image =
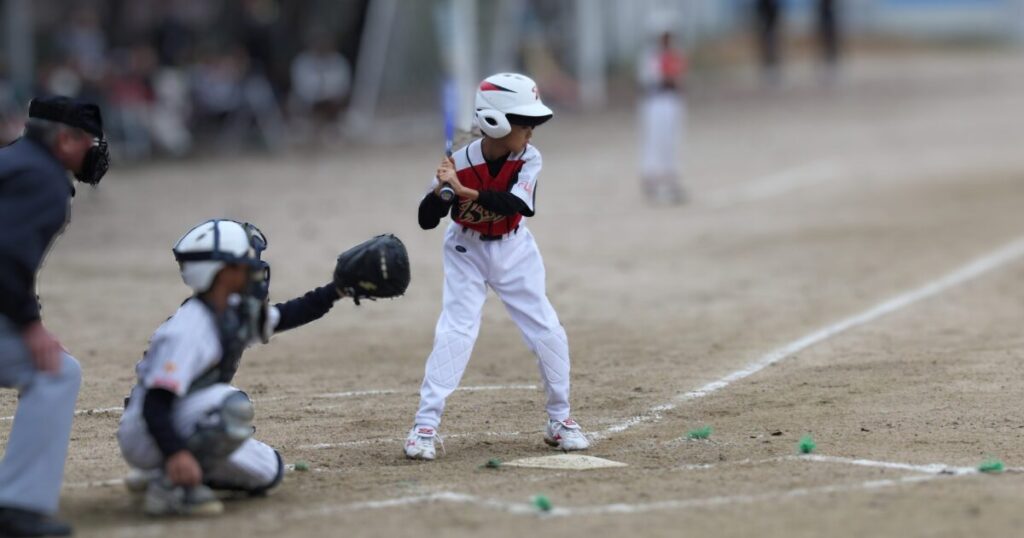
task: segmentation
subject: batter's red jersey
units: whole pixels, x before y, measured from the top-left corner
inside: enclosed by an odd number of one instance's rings
[[[480,191],[499,191],[510,192],[525,202],[529,210],[526,216],[533,216],[537,180],[542,164],[541,154],[534,146],[528,145],[522,153],[510,155],[495,177],[491,175],[481,149],[481,138],[467,146],[453,153],[457,177],[464,186]],[[523,218],[522,214],[507,216],[494,213],[484,208],[474,201],[460,197],[452,214],[455,221],[464,226],[483,234],[492,235],[499,235],[507,233],[515,229]]]

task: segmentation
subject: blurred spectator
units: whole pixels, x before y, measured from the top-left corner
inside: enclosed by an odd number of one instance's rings
[[[254,133],[264,149],[273,150],[281,148],[285,126],[270,83],[259,69],[252,69],[249,57],[244,49],[239,46],[225,52],[211,52],[201,57],[193,72],[192,82],[194,103],[194,113],[198,128],[215,133],[221,150],[239,150]]]
[[[184,66],[189,59],[192,43],[194,38],[193,33],[183,19],[180,8],[176,8],[176,4],[165,6],[165,13],[154,30],[154,40],[160,63],[165,66],[180,67]]]
[[[345,105],[349,96],[352,75],[349,63],[335,48],[330,35],[324,32],[316,32],[310,41],[309,46],[294,59],[291,66],[292,96],[292,109],[300,128],[306,127],[307,133],[319,138],[325,134],[325,130],[336,129],[340,112]],[[311,127],[312,133],[308,133]]]
[[[818,37],[821,55],[825,68],[825,76],[828,82],[833,81],[837,74],[839,65],[841,41],[839,20],[840,16],[838,2],[834,0],[817,0],[817,15]]]
[[[164,155],[183,156],[211,140],[213,149],[279,149],[289,138],[281,104],[287,101],[298,120],[337,140],[338,118],[348,99],[353,77],[349,61],[337,51],[333,30],[341,26],[358,33],[367,2],[360,0],[337,6],[325,1],[320,7],[277,0],[38,0],[41,7],[35,22],[40,40],[35,67],[35,92],[73,96],[100,103],[109,114],[108,133],[121,159],[132,160]],[[0,143],[21,133],[21,107],[0,81]],[[299,31],[312,12],[335,13],[335,17],[315,23],[320,29],[297,57],[296,45],[306,40]],[[359,35],[341,35],[358,50]]]
[[[171,156],[180,157],[185,155],[191,150],[193,138],[187,122],[192,110],[189,94],[188,75],[176,67],[163,67],[155,74],[152,85],[155,101],[152,113],[150,127],[154,141],[160,148]]]
[[[24,113],[17,104],[15,99],[13,87],[7,80],[0,78],[0,147],[8,144],[20,136],[24,125],[25,118]]]
[[[149,157],[154,149],[150,133],[151,121],[151,112],[155,98],[150,83],[157,66],[157,54],[149,45],[138,45],[128,49],[120,49],[114,52],[112,65],[107,81],[106,92],[110,113],[107,128],[110,135],[119,143],[114,146],[119,149],[120,155],[128,159],[140,159]]]
[[[67,29],[58,35],[63,54],[80,75],[91,80],[97,80],[103,76],[106,62],[107,41],[100,25],[99,15],[95,9],[84,7],[76,10],[72,15]]]

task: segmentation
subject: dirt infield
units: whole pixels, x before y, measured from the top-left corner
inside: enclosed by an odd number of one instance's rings
[[[693,202],[683,208],[649,207],[642,201],[634,171],[633,119],[627,107],[601,116],[565,116],[538,131],[535,141],[545,160],[533,229],[547,264],[549,292],[570,337],[575,418],[598,439],[589,454],[627,463],[629,467],[581,472],[481,467],[491,457],[506,460],[550,453],[541,441],[543,397],[534,361],[493,296],[462,390],[451,396],[442,428],[447,454],[432,464],[408,462],[400,456],[441,300],[440,231],[418,231],[414,210],[437,159],[437,144],[340,150],[337,154],[175,164],[112,172],[101,190],[80,192],[71,225],[50,256],[40,288],[48,323],[83,364],[85,375],[67,468],[62,510],[82,536],[521,536],[533,533],[561,536],[952,536],[1009,535],[1023,525],[1024,453],[1021,280],[1024,270],[1024,161],[1024,59],[1017,53],[865,60],[853,66],[844,85],[830,90],[796,81],[789,92],[759,93],[728,77],[695,89],[692,99],[687,185]],[[258,437],[277,447],[288,462],[308,461],[310,472],[292,472],[269,498],[229,502],[225,516],[211,520],[146,519],[116,481],[126,471],[113,436],[124,397],[149,334],[185,297],[169,247],[191,224],[214,215],[256,221],[269,237],[274,299],[285,299],[327,281],[337,252],[376,233],[394,232],[408,244],[413,265],[413,285],[403,299],[355,306],[340,302],[326,318],[247,353],[236,382],[256,400]],[[986,458],[1001,458],[1012,470],[996,477],[973,472]],[[816,458],[796,457],[798,438],[810,434],[817,443]],[[550,497],[555,509],[542,517],[529,503],[536,493]],[[709,441],[686,440],[685,432],[707,424],[715,429]],[[13,414],[15,396],[0,392],[0,416]]]

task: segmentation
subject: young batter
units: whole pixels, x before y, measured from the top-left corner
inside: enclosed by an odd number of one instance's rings
[[[566,451],[587,449],[590,443],[570,416],[569,393],[570,360],[566,334],[546,295],[544,266],[537,246],[522,217],[533,217],[537,180],[542,164],[540,152],[529,143],[534,128],[552,118],[552,111],[541,102],[534,81],[522,75],[503,73],[486,78],[477,89],[475,106],[477,122],[484,135],[442,161],[430,191],[419,205],[419,224],[424,229],[434,229],[449,212],[452,218],[444,240],[444,274],[443,308],[436,327],[433,350],[427,360],[419,408],[403,449],[408,459],[434,460],[438,427],[446,398],[456,389],[465,370],[480,327],[481,312],[489,286],[501,298],[531,351],[536,354],[547,397],[548,422],[543,441]],[[445,203],[438,194],[445,183],[457,193],[453,203]]]
[[[299,326],[322,317],[342,295],[333,284],[321,286],[296,299],[270,306],[267,299],[269,288],[269,266],[259,258],[267,239],[255,226],[228,220],[211,220],[194,227],[179,240],[174,249],[184,282],[196,293],[154,332],[146,353],[136,366],[137,383],[131,392],[117,434],[121,451],[129,465],[137,470],[129,487],[145,488],[144,510],[151,515],[218,513],[224,508],[210,489],[228,489],[260,494],[279,484],[285,467],[277,450],[253,438],[253,406],[247,395],[230,384],[246,346],[268,340],[271,334]]]

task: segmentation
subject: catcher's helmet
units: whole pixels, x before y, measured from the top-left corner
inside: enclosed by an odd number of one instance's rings
[[[538,126],[553,117],[553,111],[541,102],[536,84],[531,78],[516,73],[500,73],[488,77],[479,85],[475,98],[475,106],[477,123],[483,133],[492,138],[501,138],[511,133],[511,124]]]
[[[266,264],[260,260],[260,255],[267,245],[266,237],[257,227],[252,224],[223,219],[212,219],[194,227],[178,240],[173,249],[176,261],[178,261],[183,282],[197,293],[204,293],[211,286],[217,273],[227,264],[243,264],[266,271],[265,279],[269,280],[269,269]]]

